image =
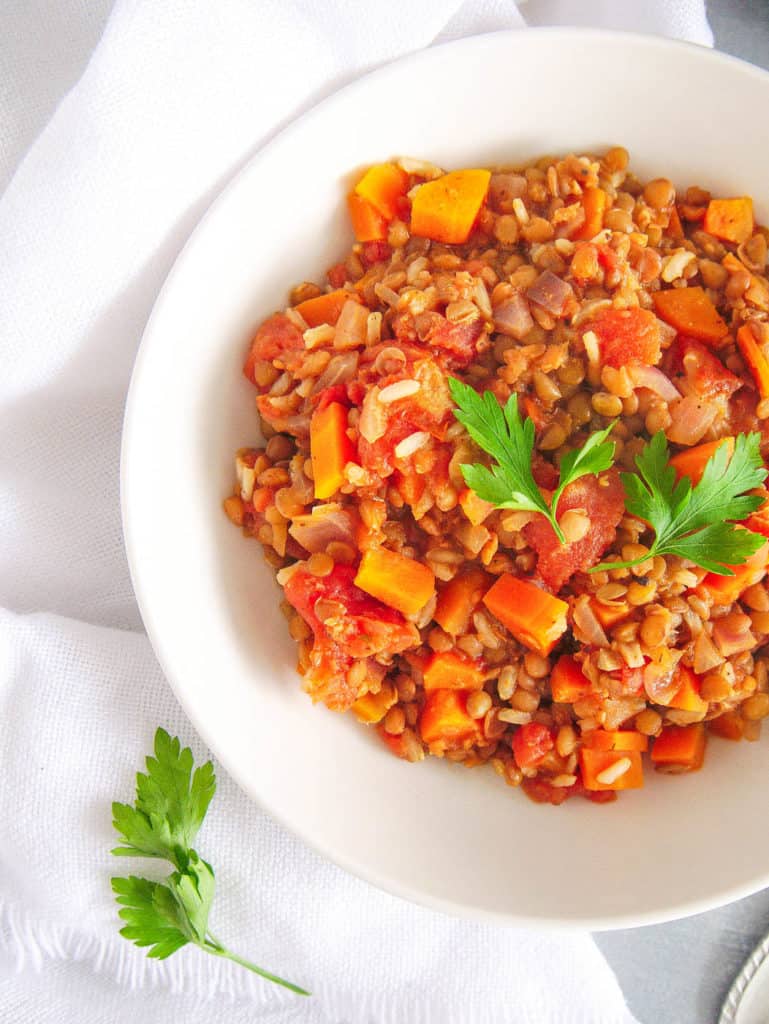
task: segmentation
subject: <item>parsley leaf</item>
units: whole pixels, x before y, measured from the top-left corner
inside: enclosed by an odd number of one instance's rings
[[[615,445],[607,440],[613,425],[593,434],[582,448],[568,451],[561,460],[559,483],[548,504],[534,479],[531,467],[536,427],[530,418],[522,420],[519,412],[517,395],[512,393],[503,409],[491,391],[480,393],[455,378],[449,378],[450,391],[456,405],[454,415],[478,446],[494,460],[490,468],[479,464],[463,464],[460,468],[466,484],[482,499],[500,508],[537,512],[548,519],[561,544],[567,543],[556,517],[559,499],[568,485],[583,476],[600,474],[612,465]]]
[[[190,936],[185,933],[185,924],[177,902],[168,886],[131,875],[126,878],[112,878],[112,888],[118,903],[123,907],[118,914],[126,923],[119,933],[140,947],[152,946],[146,955],[162,960],[190,942]]]
[[[630,567],[657,555],[673,554],[685,558],[718,575],[735,575],[730,566],[742,564],[766,542],[764,537],[746,529],[738,529],[734,523],[743,520],[762,505],[763,498],[743,492],[761,486],[767,475],[760,452],[760,435],[756,433],[737,435],[731,457],[728,445],[720,445],[706,463],[701,479],[694,487],[686,475],[677,480],[674,467],[670,465],[667,438],[660,430],[635,459],[640,474],[622,473],[622,480],[626,494],[626,509],[633,515],[649,523],[656,536],[648,554],[634,561],[601,563],[590,572]]]
[[[191,846],[198,832],[215,791],[216,781],[211,761],[193,771],[193,757],[189,748],[182,748],[180,741],[160,728],[156,732],[154,746],[155,756],[146,758],[147,774],[137,773],[137,793],[135,805],[113,803],[113,824],[127,845],[114,848],[112,853],[118,856],[141,856],[168,860],[177,868],[162,883],[133,876],[112,878],[112,887],[121,909],[119,915],[125,924],[119,933],[141,947],[150,947],[147,956],[162,960],[190,942],[212,955],[229,959],[253,972],[298,994],[309,995],[305,990],[259,967],[229,950],[210,933],[208,921],[215,890],[214,871]]]
[[[195,839],[215,790],[214,770],[210,761],[192,773],[193,759],[190,748],[181,749],[180,740],[171,738],[162,728],[157,730],[155,738],[155,757],[146,758],[147,773],[137,773],[137,791],[135,807],[118,803],[113,804],[113,825],[128,844],[111,851],[118,856],[151,856],[170,860],[180,868],[185,868],[185,852]]]

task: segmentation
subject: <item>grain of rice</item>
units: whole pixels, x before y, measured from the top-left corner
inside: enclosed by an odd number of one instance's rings
[[[384,387],[378,394],[378,402],[384,406],[416,394],[420,389],[420,385],[418,381],[413,379],[405,379],[393,383]]]
[[[611,786],[629,770],[633,766],[629,757],[623,757],[618,760],[596,775],[596,781],[602,785]]]

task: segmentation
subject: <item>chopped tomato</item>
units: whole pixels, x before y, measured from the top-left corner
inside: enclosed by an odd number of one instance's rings
[[[769,493],[762,489],[760,493],[764,500],[762,505],[746,520],[744,524],[746,528],[765,537],[769,538]]]
[[[546,726],[537,722],[532,722],[520,726],[513,736],[512,747],[516,762],[521,769],[535,767],[554,746],[553,736]]]
[[[362,694],[347,681],[346,673],[354,660],[385,652],[395,654],[419,643],[419,633],[401,614],[366,594],[354,584],[355,568],[338,564],[327,577],[317,577],[301,570],[294,573],[286,583],[284,589],[286,598],[313,630],[314,643],[310,658],[311,666],[307,676],[311,694],[336,710],[346,709]]]
[[[587,790],[579,776],[573,786],[563,787],[553,786],[550,781],[545,778],[538,777],[522,779],[521,787],[526,796],[534,802],[551,804],[557,806],[561,804],[568,798],[579,796],[586,798],[595,803],[606,803],[615,801],[617,797],[616,792],[607,790],[601,791],[593,791]]]
[[[655,365],[659,362],[661,354],[661,341],[659,324],[654,314],[647,310],[637,308],[624,310],[612,309],[600,310],[593,319],[584,325],[585,331],[589,330],[594,332],[598,338],[604,364],[618,369],[632,363],[641,363],[647,365]]]
[[[727,369],[715,353],[700,342],[689,338],[680,338],[676,344],[673,359],[674,370],[684,375],[685,379],[684,386],[688,392],[704,397],[715,397],[719,395],[730,396],[743,386],[744,382]]]
[[[363,244],[362,253],[364,264],[369,267],[375,264],[389,259],[392,253],[392,250],[388,243],[380,240],[381,241],[370,241]]]
[[[349,406],[350,399],[349,398],[347,385],[343,384],[335,384],[321,390],[310,398],[311,403],[319,410],[323,410],[329,405],[334,402],[343,404]]]
[[[605,271],[609,272],[617,270],[619,266],[619,258],[617,252],[608,245],[600,242],[596,247],[598,251],[598,261]]]
[[[538,777],[522,779],[521,787],[527,797],[536,803],[545,803],[557,806],[563,803],[572,793],[572,787],[554,787],[548,780]]]
[[[548,588],[556,594],[574,573],[585,570],[595,565],[616,536],[616,528],[624,514],[625,496],[618,472],[613,469],[599,477],[586,476],[569,485],[565,490],[558,504],[558,518],[568,509],[583,509],[590,520],[590,529],[581,540],[562,545],[547,520],[542,516],[537,516],[525,526],[523,532],[527,542],[538,553],[537,573]]]
[[[382,436],[373,441],[369,441],[361,435],[359,439],[359,454],[362,465],[385,478],[397,468],[394,451],[398,443],[414,432],[423,431],[439,437],[443,435],[451,413],[452,406],[445,374],[433,359],[423,358],[414,363],[413,367],[379,380],[379,387],[383,388],[404,379],[415,379],[420,385],[419,390],[412,395],[384,406],[386,429]]]
[[[327,278],[332,287],[339,288],[344,285],[348,278],[348,273],[345,263],[341,262],[331,267],[327,272]]]
[[[538,452],[534,452],[532,456],[532,474],[538,487],[548,490],[553,490],[557,487],[559,475],[556,467],[551,463],[545,460]]]
[[[377,731],[382,740],[394,755],[402,759],[408,759],[408,754],[403,734],[396,735],[388,733],[382,725],[378,725]]]
[[[437,312],[425,312],[417,317],[415,322],[417,334],[420,340],[430,347],[438,347],[456,366],[466,366],[474,360],[477,354],[477,343],[485,332],[484,322],[480,317],[466,322],[454,323]]]
[[[303,335],[293,323],[283,314],[275,314],[266,320],[258,329],[253,339],[243,370],[245,376],[254,384],[254,368],[257,361],[271,361],[279,358],[288,352],[296,352],[304,349]]]
[[[424,312],[415,318],[408,314],[401,314],[395,318],[392,325],[396,336],[402,342],[422,342],[432,351],[439,350],[439,354],[455,366],[466,366],[476,358],[478,341],[485,332],[484,321],[480,318],[460,323],[453,323],[437,312]]]

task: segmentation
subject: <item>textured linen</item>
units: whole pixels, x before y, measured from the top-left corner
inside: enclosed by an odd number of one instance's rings
[[[293,116],[361,71],[441,39],[523,25],[518,9],[503,0],[427,0],[390,4],[327,2],[118,2],[86,69],[20,164],[0,203],[0,707],[0,1022],[232,1021],[300,1022],[486,1022],[621,1024],[632,1021],[612,974],[588,936],[535,933],[455,920],[392,898],[336,869],[267,817],[224,775],[198,845],[219,872],[212,927],[232,948],[312,989],[313,1000],[301,1000],[231,965],[186,948],[164,963],[152,962],[118,936],[108,877],[119,869],[152,872],[153,863],[112,860],[109,801],[132,796],[133,777],[159,723],[180,734],[200,758],[207,756],[166,685],[143,634],[128,575],[120,531],[118,465],[122,408],[138,340],[159,286],[201,212],[238,167]],[[531,22],[591,23],[669,31],[702,42],[710,41],[702,4],[529,2],[520,8]],[[0,92],[0,155],[8,162],[50,107],[50,88],[21,75],[24,89],[4,75]],[[0,35],[0,70],[19,67],[13,31]],[[57,44],[79,39],[70,23]]]

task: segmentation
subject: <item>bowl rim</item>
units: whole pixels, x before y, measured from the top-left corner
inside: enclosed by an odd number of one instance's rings
[[[295,118],[238,161],[237,168],[211,199],[180,249],[156,297],[142,333],[131,374],[123,415],[120,457],[120,499],[122,532],[132,586],[146,634],[165,678],[195,730],[241,790],[284,828],[321,856],[353,876],[391,895],[456,918],[502,925],[566,932],[598,931],[603,932],[662,924],[700,914],[749,896],[769,886],[769,867],[746,882],[720,889],[717,894],[642,913],[625,913],[574,919],[487,910],[462,901],[440,899],[381,872],[373,871],[353,858],[306,834],[299,823],[288,816],[269,798],[269,790],[257,792],[241,780],[238,767],[230,758],[227,745],[213,735],[186,695],[185,686],[173,667],[173,657],[154,614],[151,592],[144,586],[141,570],[141,541],[132,523],[133,491],[132,438],[138,424],[142,381],[156,321],[160,319],[162,307],[186,267],[206,226],[246,175],[266,159],[273,144],[302,132],[306,120],[347,102],[349,97],[364,92],[370,83],[398,75],[401,68],[429,64],[453,53],[477,49],[506,37],[517,44],[531,36],[559,39],[589,38],[599,42],[686,53],[716,65],[735,68],[769,86],[769,71],[741,58],[696,43],[645,33],[575,26],[543,26],[482,33],[434,45],[397,57],[359,75],[301,111]]]

